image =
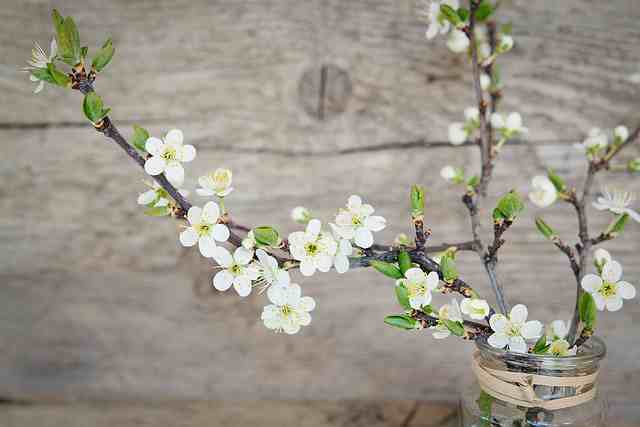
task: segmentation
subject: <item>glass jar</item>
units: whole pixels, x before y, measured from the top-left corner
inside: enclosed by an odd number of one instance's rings
[[[473,374],[474,381],[462,390],[460,400],[460,427],[523,427],[527,426],[548,427],[563,426],[604,427],[607,407],[606,400],[597,390],[594,398],[579,405],[557,410],[549,410],[519,406],[491,396],[481,389]],[[483,340],[476,341],[482,366],[507,371],[558,377],[573,377],[593,374],[598,370],[599,364],[606,352],[606,347],[603,341],[597,337],[593,337],[582,346],[577,355],[566,357],[514,353],[493,348]],[[535,385],[533,389],[539,398],[546,401],[576,395],[576,389],[572,387]]]

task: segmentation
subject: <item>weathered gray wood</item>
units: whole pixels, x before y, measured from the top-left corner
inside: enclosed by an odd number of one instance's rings
[[[273,336],[258,320],[265,297],[254,295],[246,300],[208,290],[211,267],[193,250],[180,249],[174,222],[146,218],[134,203],[144,175],[115,148],[81,122],[79,95],[48,88],[42,96],[30,96],[31,84],[17,69],[28,56],[31,40],[47,41],[50,2],[2,2],[0,89],[8,101],[0,104],[4,160],[0,166],[0,349],[0,396],[56,398],[381,398],[455,400],[458,379],[471,375],[467,366],[471,346],[456,341],[434,342],[429,335],[405,334],[383,326],[380,319],[397,310],[389,281],[371,272],[319,275],[301,283],[318,302],[313,323],[298,337]],[[200,153],[188,170],[190,180],[214,166],[232,167],[237,191],[227,202],[236,218],[250,224],[270,223],[290,232],[296,228],[288,220],[289,209],[302,203],[327,219],[354,191],[371,201],[391,225],[379,237],[386,241],[409,229],[405,211],[408,186],[418,181],[429,187],[427,221],[434,230],[433,241],[467,239],[469,226],[457,192],[450,192],[437,174],[446,162],[473,168],[478,159],[474,148],[419,148],[419,144],[386,144],[398,141],[445,140],[447,126],[473,100],[468,75],[460,70],[461,58],[448,53],[440,42],[426,43],[411,1],[203,1],[108,2],[71,0],[57,5],[76,16],[83,36],[92,45],[112,34],[119,53],[97,85],[120,123],[141,122],[155,134],[178,125]],[[514,20],[517,48],[502,68],[507,85],[505,109],[522,111],[534,145],[505,148],[490,199],[513,187],[525,193],[531,176],[552,165],[572,183],[581,182],[581,158],[568,144],[593,126],[612,127],[622,121],[634,125],[640,88],[627,80],[640,64],[638,2],[520,1],[504,9]],[[570,207],[558,205],[544,211],[532,208],[508,234],[499,270],[512,302],[529,302],[532,317],[548,320],[569,317],[574,285],[565,259],[533,230],[532,215],[542,213],[568,240],[575,236],[575,219]],[[603,315],[599,326],[610,347],[602,389],[612,393],[614,413],[638,420],[640,412],[632,391],[638,388],[638,304],[633,300],[620,313]],[[320,121],[305,110],[299,83],[306,70],[319,70],[326,63],[345,69],[353,86],[344,111]],[[632,223],[623,239],[606,245],[625,266],[628,281],[640,283],[638,226]],[[489,289],[475,255],[461,256],[464,276],[486,294]],[[612,173],[599,178],[639,191],[639,180]],[[610,217],[592,213],[592,230],[604,229]],[[633,147],[624,156],[639,155]],[[490,203],[482,213],[488,219]]]

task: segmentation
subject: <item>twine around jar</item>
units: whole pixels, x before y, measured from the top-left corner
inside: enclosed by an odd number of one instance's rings
[[[527,408],[540,408],[551,411],[573,407],[592,400],[596,394],[596,382],[598,371],[587,375],[563,377],[532,374],[490,368],[483,364],[479,351],[473,354],[472,367],[479,384],[483,391],[495,398],[508,403]],[[555,387],[571,387],[575,389],[575,395],[548,400],[542,399],[535,394],[535,385]]]

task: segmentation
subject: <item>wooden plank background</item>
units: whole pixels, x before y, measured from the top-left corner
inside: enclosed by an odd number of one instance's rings
[[[454,402],[460,381],[470,376],[470,345],[456,341],[434,342],[428,334],[403,333],[384,326],[381,318],[397,310],[390,282],[369,271],[318,275],[301,283],[318,303],[311,326],[297,337],[273,335],[258,320],[265,296],[254,295],[245,300],[208,290],[211,267],[196,252],[180,248],[174,222],[145,218],[135,202],[144,175],[113,146],[82,121],[79,94],[49,88],[33,97],[31,84],[21,71],[34,39],[45,45],[51,34],[48,16],[53,5],[76,17],[83,41],[92,47],[112,35],[118,54],[96,85],[126,135],[137,122],[157,133],[179,126],[200,154],[187,172],[193,186],[198,175],[219,165],[233,168],[236,191],[227,203],[237,219],[250,224],[270,223],[290,232],[297,228],[288,221],[288,210],[301,203],[327,219],[354,191],[370,201],[391,224],[380,236],[385,242],[408,229],[406,202],[409,185],[417,182],[428,186],[428,223],[434,230],[433,241],[467,239],[468,220],[457,195],[438,178],[443,163],[478,168],[477,149],[442,147],[448,123],[459,119],[473,98],[464,58],[448,52],[441,41],[427,42],[413,1],[179,0],[136,1],[62,0],[2,0],[0,42],[0,136],[3,148],[0,199],[0,398],[55,399],[348,399],[426,399]],[[505,1],[504,18],[513,22],[516,49],[504,59],[505,111],[520,110],[530,131],[527,145],[505,147],[491,191],[491,200],[512,187],[526,193],[530,177],[553,165],[572,184],[580,183],[584,172],[580,156],[572,147],[593,126],[639,125],[638,86],[629,77],[640,70],[640,3],[634,0],[599,1]],[[574,285],[566,260],[535,232],[531,218],[540,211],[532,207],[509,233],[499,269],[511,303],[528,302],[533,319],[569,318]],[[602,315],[598,331],[610,344],[601,384],[616,417],[639,421],[640,311],[637,300],[626,303],[622,312]],[[640,285],[638,224],[631,224],[624,237],[605,246],[624,264],[627,280]],[[570,207],[557,204],[543,214],[568,239],[575,238],[576,221]],[[462,255],[463,277],[487,294],[488,286],[475,255]],[[640,192],[639,179],[609,172],[598,179]],[[323,66],[330,70],[324,115],[318,112],[318,80]],[[591,211],[592,230],[605,228],[609,216]],[[624,153],[627,159],[640,153],[636,146]],[[481,213],[488,219],[490,202]]]

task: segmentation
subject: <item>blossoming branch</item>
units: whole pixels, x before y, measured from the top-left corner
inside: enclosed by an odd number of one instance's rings
[[[635,287],[622,279],[622,266],[601,248],[595,251],[594,273],[588,273],[587,262],[595,245],[618,237],[629,218],[640,222],[640,215],[632,209],[633,196],[618,189],[607,189],[593,202],[591,192],[595,174],[615,166],[612,161],[621,150],[639,139],[639,130],[630,133],[624,126],[615,128],[611,143],[606,133],[595,128],[577,149],[585,154],[587,177],[579,192],[551,170],[532,179],[528,200],[543,208],[559,200],[573,206],[578,218],[578,243],[567,243],[541,218],[536,219],[537,229],[566,255],[576,279],[575,315],[571,321],[554,320],[546,328],[539,320],[528,320],[528,308],[521,303],[510,308],[498,272],[498,254],[505,241],[505,236],[525,207],[525,200],[515,191],[506,191],[492,211],[493,240],[482,241],[480,207],[485,201],[495,164],[504,145],[528,132],[519,113],[498,111],[503,89],[497,61],[515,46],[509,23],[500,25],[496,16],[500,2],[470,0],[466,8],[457,0],[428,1],[420,12],[427,22],[426,39],[447,36],[446,46],[454,53],[468,55],[477,103],[463,111],[464,121],[450,123],[448,133],[451,144],[478,146],[482,162],[468,175],[464,165],[447,165],[441,169],[442,178],[461,189],[461,201],[470,215],[470,241],[431,245],[431,231],[425,224],[425,188],[414,184],[409,195],[413,238],[400,234],[391,245],[375,243],[375,235],[387,226],[386,219],[358,195],[352,195],[333,217],[323,221],[301,205],[291,211],[292,220],[304,227],[285,236],[269,225],[250,227],[236,222],[226,204],[233,192],[231,170],[220,167],[198,178],[197,206],[187,199],[192,193],[185,189],[185,167],[197,157],[196,148],[186,143],[184,134],[176,128],[157,138],[141,127],[134,126],[129,141],[119,132],[95,87],[95,82],[114,57],[115,48],[109,39],[89,57],[89,49],[81,45],[79,33],[73,19],[52,11],[55,34],[48,54],[36,43],[27,70],[39,93],[45,84],[77,90],[84,95],[82,110],[95,129],[117,144],[152,180],[137,201],[149,216],[174,218],[183,227],[176,239],[185,247],[195,247],[212,266],[212,287],[222,292],[232,289],[241,299],[250,296],[255,288],[268,299],[260,317],[268,329],[293,334],[309,324],[316,302],[311,296],[304,296],[300,285],[293,282],[292,275],[297,269],[303,278],[334,269],[341,274],[353,269],[372,267],[393,281],[394,294],[403,312],[385,317],[385,323],[406,330],[428,329],[437,340],[454,335],[468,340],[485,339],[491,346],[519,353],[533,352],[560,356],[571,355],[593,334],[598,310],[619,311],[623,300],[635,297]],[[474,251],[484,267],[498,306],[494,306],[459,276],[455,258],[459,251]],[[593,236],[588,230],[586,205],[591,201],[596,209],[612,215],[610,226]],[[448,295],[448,302],[435,309],[433,300],[440,295]],[[625,166],[631,171],[640,171],[640,158]]]

